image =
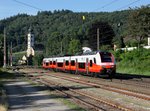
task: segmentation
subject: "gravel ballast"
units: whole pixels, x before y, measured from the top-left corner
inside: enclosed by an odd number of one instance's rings
[[[37,88],[37,87],[32,85],[27,82],[26,82],[19,80],[15,80],[11,81],[8,81],[6,85],[5,83],[6,92],[7,92],[9,108],[8,111],[73,111],[70,109],[62,103],[56,98],[54,97],[50,97],[48,91],[41,87],[42,88]]]

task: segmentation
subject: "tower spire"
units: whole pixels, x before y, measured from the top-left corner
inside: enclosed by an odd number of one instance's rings
[[[33,51],[34,45],[34,33],[33,35],[31,25],[28,30],[27,41],[27,57],[31,56],[30,55],[34,56],[34,49]]]

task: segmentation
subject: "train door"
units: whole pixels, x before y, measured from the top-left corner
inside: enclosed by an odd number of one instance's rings
[[[58,69],[57,58],[55,62],[56,62],[56,68],[55,70],[57,73]]]
[[[65,72],[65,59],[63,59],[63,69]]]
[[[71,55],[69,58],[69,71],[71,71]]]
[[[86,67],[86,74],[89,74],[89,69],[88,62],[88,58],[86,58],[86,65],[85,63]]]
[[[76,67],[76,71],[75,74],[78,74],[78,62],[77,57],[75,60],[76,64],[75,62]]]

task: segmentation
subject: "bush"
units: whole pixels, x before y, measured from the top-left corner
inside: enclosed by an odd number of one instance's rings
[[[41,66],[42,62],[42,61],[44,57],[42,53],[36,53],[34,57],[33,58],[33,65],[37,66]]]
[[[21,60],[24,55],[26,55],[26,52],[24,50],[23,52],[13,53],[13,65],[18,65],[18,61]]]
[[[150,75],[149,74],[148,72],[150,72],[150,65],[149,67],[150,61],[150,49],[141,49],[137,50],[139,49],[131,51],[126,52],[122,52],[120,51],[114,52],[114,55],[118,63],[117,64],[117,70],[118,68],[119,72],[130,73],[138,73],[136,74],[142,73]]]
[[[0,53],[0,68],[3,64],[3,54],[1,50],[0,51],[1,55]]]

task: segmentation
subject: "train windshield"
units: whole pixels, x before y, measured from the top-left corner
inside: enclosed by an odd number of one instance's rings
[[[100,55],[101,58],[101,62],[112,62],[112,60],[111,53],[107,52],[101,52]]]

